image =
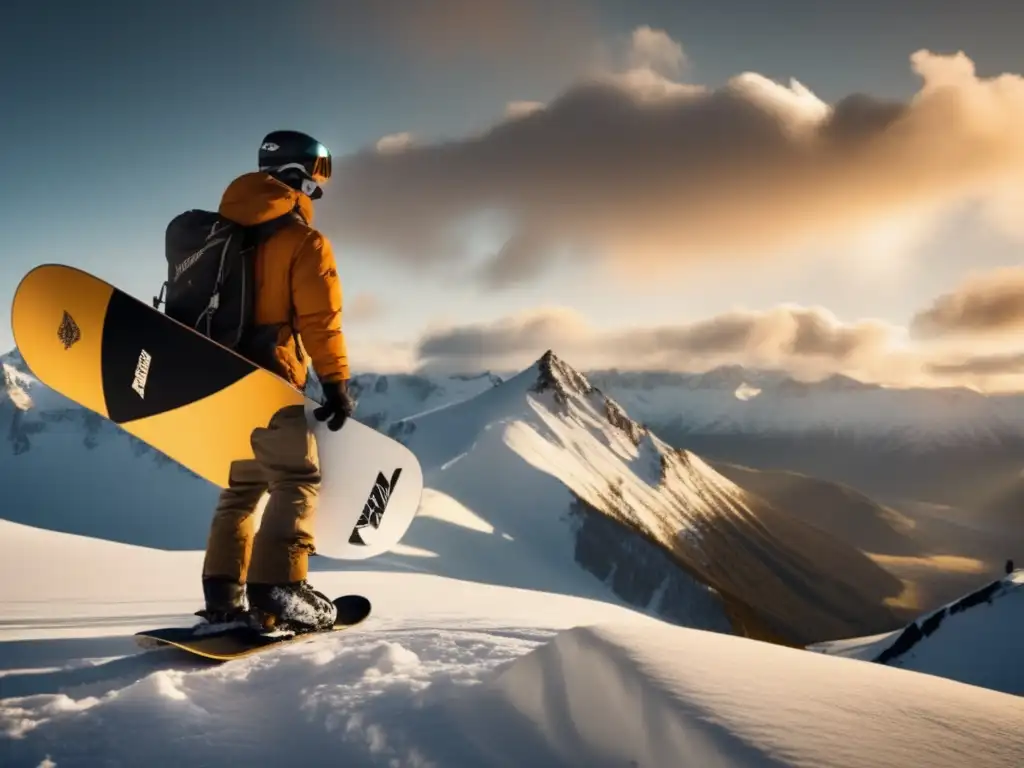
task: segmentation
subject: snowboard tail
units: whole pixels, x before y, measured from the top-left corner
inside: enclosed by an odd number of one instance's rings
[[[265,650],[348,629],[362,623],[371,613],[371,603],[367,597],[352,594],[333,599],[338,610],[336,622],[331,629],[306,632],[292,635],[263,634],[249,628],[237,628],[209,634],[196,634],[195,628],[185,627],[160,628],[139,632],[134,635],[137,644],[144,649],[153,649],[169,645],[191,654],[218,661],[225,661],[252,655]]]
[[[302,406],[307,398],[285,380],[265,370],[86,272],[62,265],[41,265],[28,273],[17,288],[12,309],[12,327],[19,351],[33,373],[61,394],[108,419],[220,488],[227,487],[231,461],[254,458],[249,436],[256,427],[266,427],[274,413],[286,406]]]

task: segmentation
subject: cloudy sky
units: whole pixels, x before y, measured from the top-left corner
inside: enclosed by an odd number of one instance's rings
[[[0,300],[9,303],[18,279],[38,262],[61,261],[89,269],[147,301],[164,279],[163,227],[181,209],[215,206],[226,183],[253,167],[260,137],[273,128],[305,129],[332,148],[337,172],[318,208],[316,222],[334,243],[346,297],[346,328],[354,367],[360,371],[516,369],[551,347],[575,366],[701,370],[727,363],[782,367],[808,377],[840,372],[880,382],[1024,390],[1024,56],[1015,31],[1024,28],[1024,5],[1005,2],[838,2],[733,0],[596,2],[577,0],[298,1],[285,5],[258,0],[245,5],[180,0],[162,5],[111,2],[35,2],[0,13],[0,154],[6,179],[0,194]],[[2,327],[0,347],[14,346],[9,327]]]

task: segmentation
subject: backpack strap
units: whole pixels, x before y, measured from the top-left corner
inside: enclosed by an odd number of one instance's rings
[[[212,317],[220,305],[220,294],[224,281],[225,264],[228,251],[232,244],[233,239],[237,237],[244,238],[245,232],[238,225],[226,220],[221,219],[212,223],[206,243],[208,247],[217,244],[215,237],[228,230],[221,247],[216,281],[207,306],[197,320],[196,325],[205,320],[206,324],[206,334],[210,336],[211,330]]]

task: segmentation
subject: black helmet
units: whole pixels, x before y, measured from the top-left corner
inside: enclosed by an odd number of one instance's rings
[[[259,170],[268,172],[307,194],[314,200],[322,196],[322,187],[331,176],[331,155],[326,146],[309,135],[297,131],[284,130],[270,132],[264,138],[259,149],[258,158]]]

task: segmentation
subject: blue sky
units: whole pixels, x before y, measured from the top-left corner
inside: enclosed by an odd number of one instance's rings
[[[261,135],[275,128],[298,128],[316,136],[340,156],[405,130],[427,139],[465,136],[499,120],[508,101],[551,99],[568,85],[588,45],[617,45],[641,24],[665,31],[687,54],[686,80],[716,87],[738,72],[752,70],[785,83],[794,76],[826,102],[856,91],[903,100],[920,85],[907,60],[918,47],[951,53],[963,48],[983,75],[1024,71],[1024,54],[1016,32],[1024,23],[1024,9],[1005,3],[901,2],[895,9],[881,3],[775,2],[728,0],[689,3],[645,1],[585,3],[585,21],[565,33],[546,29],[543,15],[528,21],[537,34],[505,58],[452,47],[451,58],[424,53],[387,23],[370,24],[347,3],[313,2],[234,4],[210,2],[42,2],[6,7],[0,25],[0,155],[6,179],[0,194],[0,302],[9,303],[19,278],[38,262],[61,261],[90,270],[143,299],[150,299],[163,278],[163,229],[170,218],[187,207],[215,207],[225,185],[236,175],[252,168]],[[473,323],[548,304],[574,308],[598,328],[691,321],[735,307],[767,308],[784,301],[825,305],[845,320],[874,316],[899,324],[938,293],[955,287],[966,269],[1018,263],[1018,245],[981,228],[928,240],[928,254],[911,270],[909,282],[871,288],[872,272],[836,283],[828,266],[767,266],[753,280],[725,280],[713,267],[681,281],[658,282],[628,291],[605,273],[557,268],[509,290],[493,292],[421,277],[365,248],[349,247],[345,231],[324,225],[336,248],[347,299],[372,296],[381,310],[347,325],[359,368],[373,366],[373,345],[413,340],[431,325]],[[0,349],[13,347],[9,326],[0,327]],[[423,24],[441,28],[445,20],[432,17]],[[971,249],[969,263],[956,252]]]

